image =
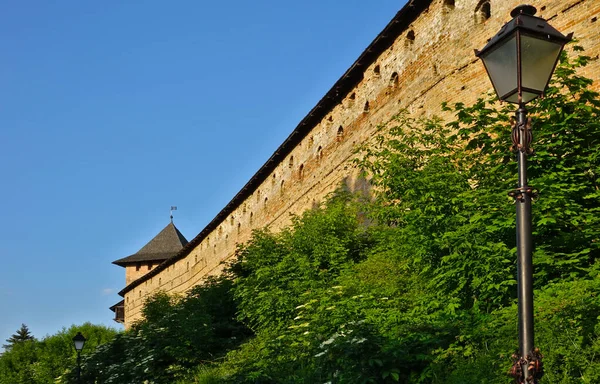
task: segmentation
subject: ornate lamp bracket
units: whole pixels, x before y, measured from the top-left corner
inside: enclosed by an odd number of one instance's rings
[[[508,193],[509,196],[514,198],[515,200],[516,201],[523,202],[525,198],[525,195],[527,195],[534,201],[538,198],[539,194],[539,191],[535,188],[530,186],[526,186],[524,187],[516,188]]]
[[[513,364],[509,373],[510,376],[514,378],[516,384],[538,384],[544,373],[542,360],[543,356],[540,352],[538,348],[534,348],[528,356],[524,358],[516,353],[512,355]],[[527,379],[525,379],[524,370],[528,371]]]
[[[531,126],[531,118],[527,118],[526,123],[520,123],[515,120],[512,130],[511,137],[513,145],[512,144],[511,150],[516,153],[520,151],[524,152],[528,155],[534,155],[534,150],[530,146],[532,142],[533,138]],[[524,139],[522,142],[521,140],[522,135]]]

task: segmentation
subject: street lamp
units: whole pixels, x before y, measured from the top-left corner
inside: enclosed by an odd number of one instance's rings
[[[518,104],[515,126],[512,131],[513,149],[518,153],[518,188],[509,194],[515,199],[516,213],[517,255],[519,339],[519,354],[514,356],[514,364],[511,371],[517,383],[537,383],[542,374],[541,354],[534,346],[532,243],[531,208],[531,200],[535,193],[533,188],[527,185],[527,156],[533,153],[530,147],[532,135],[525,104],[544,93],[565,44],[571,40],[571,35],[565,36],[551,26],[543,19],[535,16],[536,8],[529,5],[520,5],[511,12],[513,19],[504,25],[482,50],[474,52],[483,62],[497,95],[500,100]]]
[[[81,380],[81,367],[80,354],[83,348],[86,341],[86,338],[80,333],[82,332],[78,332],[72,339],[74,347],[77,353],[77,379],[79,383]]]

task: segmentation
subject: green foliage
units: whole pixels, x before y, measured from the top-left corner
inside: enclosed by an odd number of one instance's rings
[[[291,227],[277,234],[257,230],[251,241],[240,248],[238,262],[231,267],[237,276],[234,288],[241,318],[253,325],[257,333],[255,338],[229,353],[225,362],[198,375],[198,382],[214,380],[221,382],[246,383],[396,382],[419,376],[432,358],[431,351],[453,339],[452,328],[439,321],[441,317],[419,304],[433,298],[422,291],[425,285],[419,275],[413,272],[405,259],[397,257],[385,245],[391,232],[384,227],[366,227],[361,210],[365,205],[346,194],[338,193],[323,206],[295,218]]]
[[[33,340],[15,344],[8,350],[3,353],[0,357],[0,384],[24,384],[35,383],[35,368],[38,354],[37,343]]]
[[[309,291],[320,290],[329,286],[340,273],[365,256],[362,251],[369,242],[365,229],[357,219],[357,207],[349,201],[350,196],[340,191],[324,210],[318,209],[305,212],[301,217],[295,217],[291,227],[276,234],[264,230],[255,232],[251,240],[239,248],[237,261],[231,268],[238,277],[234,290],[239,312],[238,316],[254,330],[283,328],[295,316],[294,308],[302,303],[302,295]]]
[[[600,377],[600,359],[597,352],[600,345],[599,332],[600,299],[598,296],[600,280],[591,278],[563,282],[551,283],[536,292],[536,343],[544,353],[544,383],[597,383]],[[436,375],[445,378],[438,382],[449,383],[464,383],[467,377],[478,383],[511,383],[505,374],[512,363],[508,358],[517,345],[515,321],[517,316],[516,304],[488,313],[483,313],[472,310],[470,321],[465,323],[461,330],[461,336],[448,349],[436,351],[437,358],[430,368]]]
[[[60,382],[66,375],[76,367],[76,352],[73,346],[72,338],[80,331],[87,339],[83,352],[85,354],[102,344],[109,342],[117,333],[114,329],[86,323],[80,326],[73,325],[69,329],[64,329],[53,335],[47,336],[40,341],[31,339],[17,343],[0,356],[0,384],[43,384]]]
[[[118,335],[114,340],[99,347],[92,353],[84,357],[82,367],[82,378],[85,382],[112,383],[126,383],[131,384],[148,382],[157,383],[172,383],[177,378],[185,375],[200,364],[209,364],[218,359],[227,351],[234,348],[247,338],[249,330],[235,320],[235,309],[231,288],[232,282],[225,277],[208,279],[204,284],[194,287],[187,295],[180,297],[170,296],[164,293],[159,293],[149,298],[145,303],[143,310],[144,320],[137,323],[128,331]],[[76,382],[72,373],[66,381]]]

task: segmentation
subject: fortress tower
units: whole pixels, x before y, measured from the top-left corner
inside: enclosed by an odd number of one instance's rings
[[[155,267],[176,254],[189,242],[186,239],[171,221],[166,227],[136,253],[112,262],[114,264],[125,268],[125,272],[126,286],[135,280],[145,275]],[[124,300],[109,308],[115,313],[115,321],[122,323],[124,322]]]

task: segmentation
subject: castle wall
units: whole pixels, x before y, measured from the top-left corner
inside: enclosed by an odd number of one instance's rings
[[[482,64],[474,55],[473,50],[482,48],[486,43],[510,17],[510,12],[521,0],[489,0],[491,15],[487,18],[485,0],[435,0],[371,65],[364,67],[364,78],[334,107],[325,116],[275,168],[265,180],[183,259],[178,260],[125,293],[125,315],[126,327],[139,318],[142,305],[147,295],[160,290],[172,293],[183,293],[208,276],[222,272],[222,262],[233,255],[237,244],[249,240],[252,229],[268,226],[275,231],[290,223],[290,213],[299,214],[317,204],[344,181],[352,191],[364,187],[352,162],[354,148],[374,136],[377,125],[387,121],[401,109],[405,109],[415,116],[431,116],[450,117],[440,111],[442,101],[472,103],[492,89]],[[600,0],[534,0],[529,2],[538,9],[537,15],[546,19],[556,28],[564,33],[573,32],[588,55],[596,58],[581,73],[595,80],[594,89],[600,89],[600,61],[596,60],[600,52],[600,23],[596,20],[600,12]]]

